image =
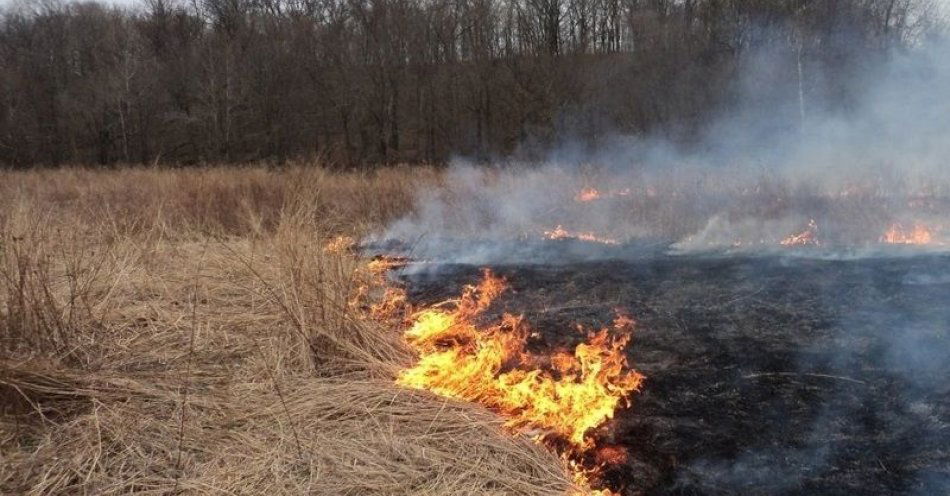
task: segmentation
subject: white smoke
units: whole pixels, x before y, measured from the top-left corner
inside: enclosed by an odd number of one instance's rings
[[[683,147],[667,140],[617,135],[603,141],[595,151],[573,141],[548,152],[546,160],[531,163],[502,160],[495,165],[477,165],[459,158],[448,167],[443,188],[419,191],[415,211],[379,234],[378,239],[399,239],[413,244],[422,256],[477,263],[534,259],[546,232],[559,227],[572,235],[586,234],[625,243],[666,243],[678,252],[715,249],[769,250],[812,220],[817,223],[824,246],[870,252],[888,226],[924,224],[934,231],[934,246],[950,238],[950,42],[927,43],[904,52],[868,58],[867,67],[849,79],[842,94],[814,89],[826,76],[812,73],[801,94],[797,80],[789,80],[788,63],[775,62],[788,54],[764,51],[746,59],[737,86],[742,104],[707,127],[698,143]],[[591,248],[589,257],[614,256],[631,250]],[[577,201],[577,194],[586,188],[595,188],[601,196],[590,201]],[[546,261],[559,250],[550,247],[542,251]]]

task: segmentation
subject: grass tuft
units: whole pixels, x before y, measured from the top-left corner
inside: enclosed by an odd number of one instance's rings
[[[117,494],[121,493],[395,495],[563,494],[571,485],[558,459],[529,441],[503,433],[502,420],[485,409],[395,387],[393,374],[412,358],[395,331],[369,318],[351,299],[369,279],[357,254],[325,252],[324,244],[341,233],[356,236],[408,210],[413,186],[438,179],[433,170],[385,170],[369,174],[336,174],[303,165],[286,169],[242,168],[84,170],[76,169],[0,173],[0,459],[0,494]]]

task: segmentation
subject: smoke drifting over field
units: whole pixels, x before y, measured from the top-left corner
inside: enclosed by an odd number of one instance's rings
[[[839,477],[833,487],[852,487],[855,494],[945,494],[950,487],[950,475],[943,435],[948,425],[946,370],[950,363],[944,302],[950,291],[945,267],[947,256],[923,257],[912,259],[868,260],[837,263],[811,273],[812,278],[826,281],[811,288],[817,301],[824,302],[808,310],[831,317],[826,323],[817,325],[827,337],[796,348],[789,375],[792,381],[822,381],[822,385],[798,385],[802,391],[821,392],[809,401],[810,421],[802,427],[795,445],[750,441],[750,447],[735,457],[700,457],[681,473],[679,483],[742,493],[770,487],[769,494],[808,494],[801,489],[829,477]],[[802,416],[800,405],[780,403],[773,414],[791,419]],[[848,463],[863,465],[877,482],[861,482],[860,470],[846,468]],[[806,327],[788,330],[790,335],[813,332]],[[798,265],[789,274],[808,272]],[[865,454],[857,454],[860,449],[877,457],[877,461]],[[768,373],[754,379],[767,381]]]
[[[864,66],[839,92],[822,85],[823,75],[787,64],[788,53],[761,52],[740,69],[735,88],[740,110],[721,116],[691,145],[675,145],[669,140],[612,136],[594,150],[572,142],[550,152],[539,162],[498,160],[499,167],[456,160],[438,186],[419,191],[414,212],[391,225],[378,240],[399,240],[415,259],[498,266],[521,284],[516,303],[550,322],[577,320],[612,306],[628,307],[641,324],[630,359],[648,377],[633,409],[620,413],[611,433],[637,460],[612,471],[617,480],[650,494],[824,494],[849,490],[856,494],[944,494],[950,486],[946,449],[948,413],[946,373],[950,358],[947,340],[948,257],[950,236],[950,43],[936,40],[902,53],[866,57]],[[402,275],[421,285],[440,286],[457,269]],[[558,326],[538,326],[549,339]],[[709,253],[736,257],[688,256]]]
[[[397,240],[413,257],[434,262],[411,266],[402,275],[424,295],[479,263],[493,266],[521,285],[509,304],[548,324],[537,325],[542,338],[556,343],[563,324],[625,307],[640,324],[629,359],[646,375],[644,389],[610,427],[611,441],[628,448],[634,461],[607,470],[604,479],[626,493],[671,494],[944,494],[949,486],[947,443],[948,395],[945,372],[950,363],[947,341],[950,235],[950,43],[935,40],[906,52],[866,57],[864,67],[845,84],[822,85],[823,76],[780,59],[790,54],[763,51],[740,67],[735,89],[740,109],[722,116],[689,146],[658,138],[609,137],[593,150],[571,141],[537,162],[497,159],[494,166],[457,160],[442,178],[443,184],[419,191],[414,212],[389,226],[376,241]]]
[[[586,258],[603,258],[631,252],[630,245],[663,246],[674,252],[787,250],[812,254],[861,255],[895,250],[895,245],[918,245],[918,249],[941,250],[950,240],[950,138],[950,43],[934,40],[906,52],[867,57],[863,68],[843,85],[822,85],[823,77],[786,60],[795,54],[760,52],[740,67],[735,90],[741,109],[718,118],[692,146],[674,145],[668,140],[612,136],[595,149],[570,143],[550,152],[540,163],[503,159],[504,170],[459,159],[450,166],[443,187],[419,191],[415,213],[393,224],[380,238],[408,242],[419,256],[474,263],[537,260],[540,252],[554,257],[562,250]],[[527,247],[544,238],[560,240],[559,248]]]

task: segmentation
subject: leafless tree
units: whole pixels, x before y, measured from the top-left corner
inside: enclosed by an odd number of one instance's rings
[[[778,54],[797,112],[787,117],[791,128],[804,124],[809,100],[838,101],[863,57],[912,43],[936,29],[933,0],[147,0],[126,9],[93,2],[64,3],[51,0],[8,7],[0,13],[0,164],[19,166],[78,163],[238,161],[320,156],[343,166],[399,162],[442,162],[452,154],[488,157],[541,148],[567,136],[593,143],[607,133],[663,133],[686,140],[718,112],[734,104],[736,73],[761,48]]]

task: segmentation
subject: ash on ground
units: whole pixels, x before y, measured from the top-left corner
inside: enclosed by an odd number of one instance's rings
[[[524,314],[542,333],[530,346],[566,347],[582,339],[574,324],[596,327],[608,324],[619,307],[639,322],[628,356],[634,367],[648,376],[644,389],[633,397],[633,406],[619,412],[608,432],[597,433],[607,443],[623,445],[630,454],[626,463],[609,469],[606,481],[625,495],[690,495],[897,494],[919,496],[950,493],[950,278],[950,257],[943,255],[840,260],[774,257],[657,256],[635,260],[492,266],[512,285],[493,310]],[[413,301],[431,303],[455,296],[463,285],[478,280],[480,265],[443,265],[402,275]]]

